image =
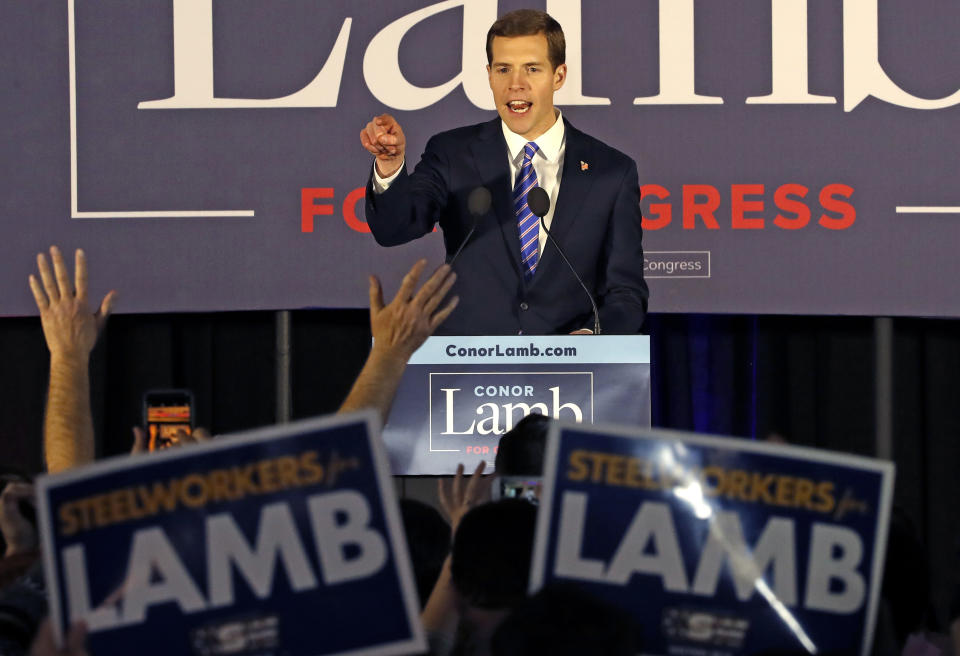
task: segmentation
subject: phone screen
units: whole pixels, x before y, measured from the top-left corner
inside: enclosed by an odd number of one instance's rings
[[[153,451],[167,448],[179,442],[179,434],[181,430],[189,436],[192,432],[193,423],[192,408],[192,394],[186,390],[180,391],[167,391],[147,392],[144,397],[144,416],[149,448]]]
[[[534,503],[538,503],[540,489],[542,486],[542,478],[536,477],[505,476],[500,478],[499,491],[499,498],[521,498]]]

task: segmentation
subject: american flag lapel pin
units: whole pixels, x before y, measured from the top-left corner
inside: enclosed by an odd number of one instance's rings
[[[581,171],[587,171],[589,168],[589,164],[581,159],[580,164]]]

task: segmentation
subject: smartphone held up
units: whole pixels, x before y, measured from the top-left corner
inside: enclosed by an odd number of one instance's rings
[[[143,395],[143,423],[147,436],[149,451],[161,450],[178,444],[183,434],[190,436],[194,427],[193,396],[191,390],[181,389],[169,389],[165,390],[150,390]]]

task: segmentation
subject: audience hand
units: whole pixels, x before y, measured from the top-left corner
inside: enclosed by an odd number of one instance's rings
[[[56,646],[51,623],[49,617],[41,624],[30,651],[30,656],[86,656],[88,652],[84,648],[87,632],[87,626],[82,622],[77,622],[71,625],[65,639],[65,643],[61,649]]]
[[[387,178],[397,172],[404,162],[405,146],[405,137],[400,125],[390,114],[383,114],[372,119],[360,133],[361,143],[366,150],[376,157],[377,171],[381,177]]]
[[[23,515],[20,510],[20,503],[25,502],[35,506],[35,492],[33,484],[26,482],[9,482],[0,494],[0,532],[6,542],[6,552],[0,556],[10,556],[35,550],[39,544],[35,527]]]
[[[116,294],[113,290],[105,296],[96,312],[91,311],[88,304],[88,278],[86,261],[84,252],[78,248],[75,255],[75,283],[71,281],[62,255],[57,246],[51,246],[50,254],[53,265],[53,272],[43,252],[37,255],[37,261],[40,279],[30,274],[29,284],[39,310],[45,338],[52,357],[87,358],[111,311]]]
[[[452,481],[438,478],[438,495],[441,508],[451,525],[453,535],[461,519],[469,510],[490,500],[490,490],[494,476],[482,476],[487,463],[481,461],[465,486],[464,483],[464,465],[460,464]]]
[[[413,293],[427,262],[424,258],[417,262],[405,276],[396,295],[389,305],[384,305],[383,293],[379,280],[374,276],[370,276],[370,305],[371,327],[374,340],[373,352],[401,358],[405,364],[409,358],[450,314],[460,300],[455,296],[441,309],[437,309],[456,280],[456,276],[446,264],[442,265],[424,284],[417,293]]]
[[[177,441],[171,445],[171,448],[191,444],[197,444],[206,442],[212,439],[211,434],[205,428],[197,427],[189,434],[181,429],[177,433]],[[139,426],[132,427],[133,437],[133,442],[130,454],[145,453],[149,451],[149,444],[146,432]]]

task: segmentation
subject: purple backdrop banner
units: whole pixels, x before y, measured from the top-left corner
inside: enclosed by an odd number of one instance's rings
[[[376,245],[364,224],[362,193],[371,160],[359,144],[359,130],[375,113],[391,112],[404,126],[412,166],[431,133],[494,117],[485,71],[484,36],[495,16],[527,4],[548,10],[565,26],[570,74],[556,101],[573,124],[631,155],[639,164],[652,311],[960,316],[956,246],[960,241],[957,132],[960,5],[932,0],[630,0],[448,1],[398,0],[39,0],[3,3],[0,13],[2,71],[0,182],[3,202],[0,315],[35,313],[26,281],[35,253],[52,243],[89,252],[94,295],[118,287],[122,312],[366,306],[368,271],[395,282],[417,257],[443,258],[439,234],[388,251]]]

